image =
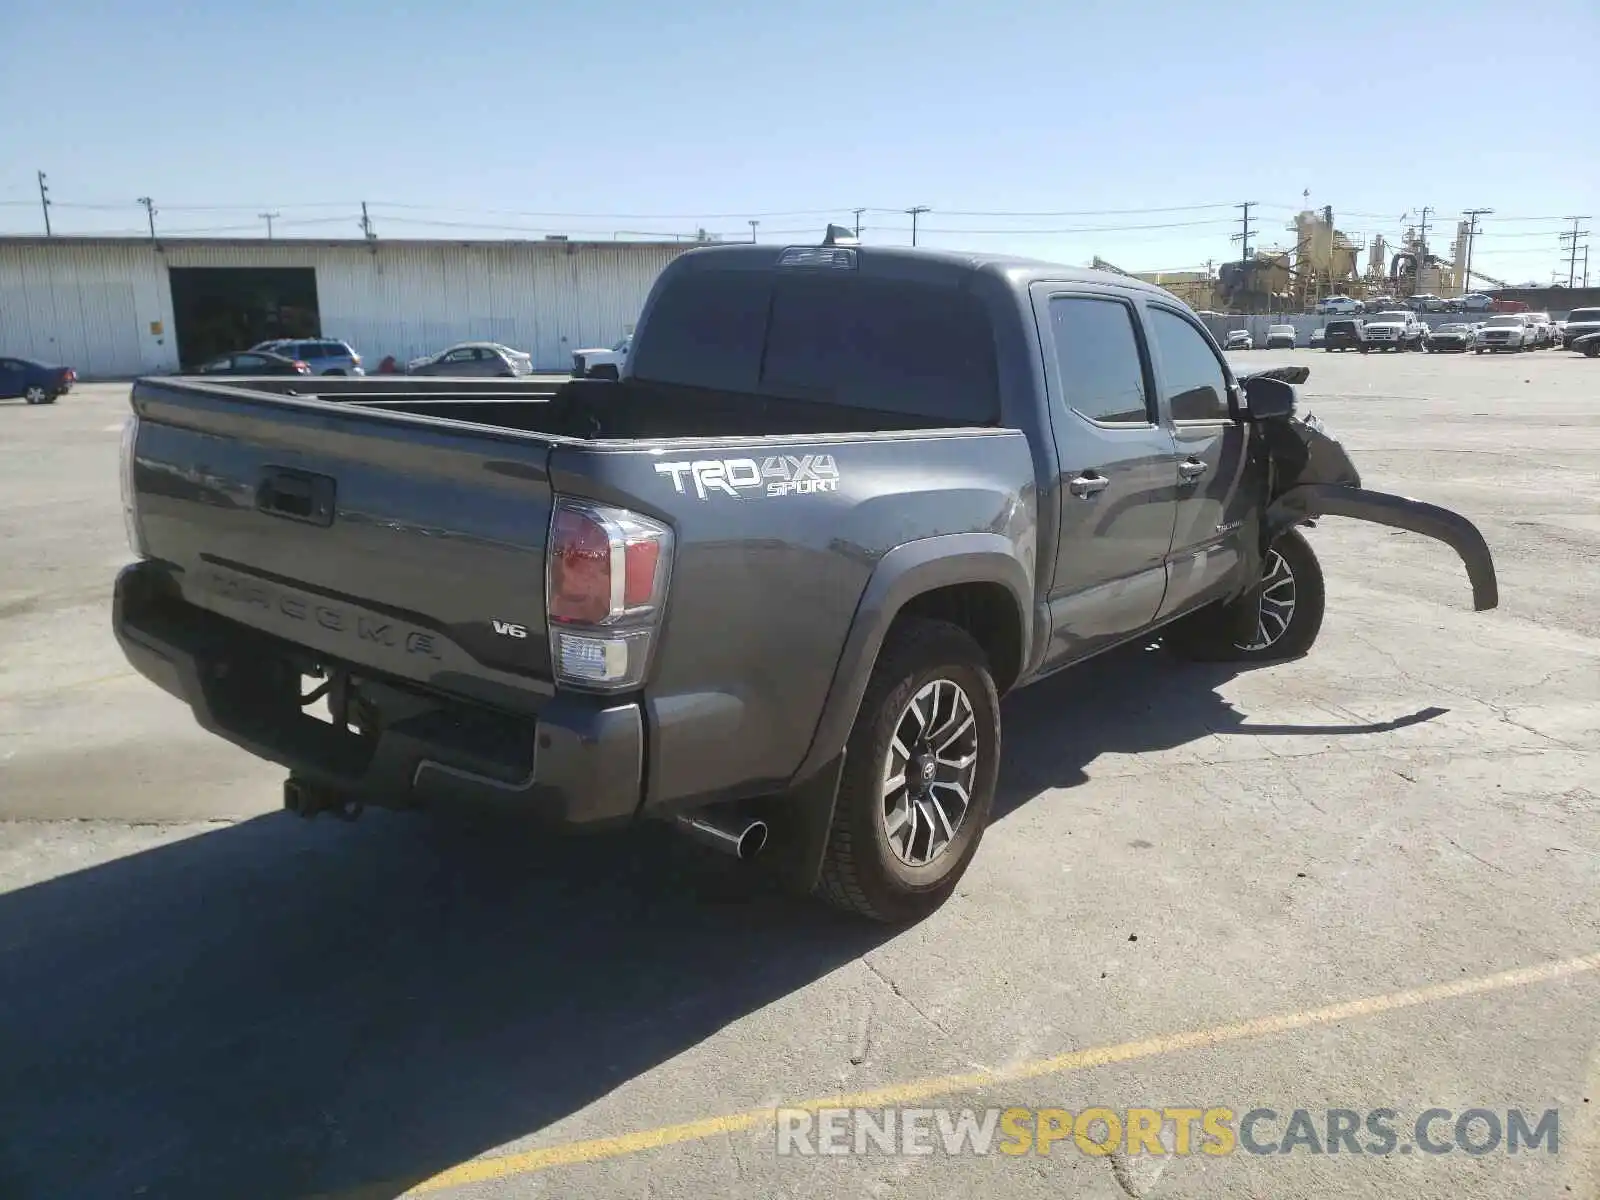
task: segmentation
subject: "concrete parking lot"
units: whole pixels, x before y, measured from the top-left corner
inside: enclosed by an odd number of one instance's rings
[[[1308,362],[1305,404],[1350,446],[1367,484],[1446,504],[1477,520],[1497,557],[1502,607],[1476,615],[1460,563],[1442,546],[1373,526],[1328,521],[1310,533],[1329,575],[1329,617],[1308,659],[1245,673],[1178,663],[1157,648],[1124,650],[1009,699],[999,815],[957,897],[920,927],[893,934],[746,886],[668,834],[551,843],[533,832],[378,813],[351,825],[279,814],[281,772],[201,733],[182,706],[128,671],[109,633],[109,583],[125,555],[115,459],[128,388],[88,384],[53,407],[0,406],[0,1197],[32,1200],[121,1198],[696,1197],[1567,1197],[1600,1196],[1600,363],[1556,351],[1506,357],[1329,355],[1306,351],[1235,355],[1237,362]],[[778,1156],[771,1109],[840,1095],[850,1106],[1273,1109],[1255,1137],[1283,1142],[1293,1111],[1395,1109],[1402,1145],[1393,1153],[1188,1153],[1095,1155],[1064,1139],[1049,1154]],[[1560,1114],[1557,1151],[1411,1152],[1411,1121],[1428,1108]]]

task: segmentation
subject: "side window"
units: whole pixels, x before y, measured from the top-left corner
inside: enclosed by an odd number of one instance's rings
[[[1231,419],[1227,398],[1227,378],[1219,360],[1206,340],[1187,320],[1165,309],[1151,307],[1150,326],[1161,364],[1168,403],[1174,421],[1214,421]]]
[[[471,348],[461,348],[448,352],[441,361],[447,363],[459,363],[469,361],[474,357],[475,351]]]
[[[1066,405],[1078,413],[1096,422],[1146,425],[1153,422],[1146,390],[1144,370],[1134,326],[1135,316],[1129,305],[1119,300],[1076,297],[1053,297],[1050,302],[1052,334]]]
[[[266,360],[259,355],[249,354],[241,354],[234,357],[232,361],[235,369],[256,369],[266,365]],[[224,359],[219,361],[217,365],[222,369],[226,369],[229,360]]]

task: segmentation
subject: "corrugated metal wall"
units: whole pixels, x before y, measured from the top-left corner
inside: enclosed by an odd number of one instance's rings
[[[672,243],[388,243],[341,245],[251,242],[136,244],[61,240],[0,243],[0,351],[69,363],[87,378],[171,371],[178,366],[168,267],[314,267],[322,332],[350,341],[371,368],[389,354],[401,362],[465,339],[494,339],[532,354],[537,369],[566,371],[574,348],[612,344],[630,329],[660,269],[691,246]]]
[[[171,330],[170,288],[158,254],[149,246],[74,244],[64,241],[48,246],[0,243],[0,352],[73,366],[83,378],[126,376],[167,369],[177,365]]]

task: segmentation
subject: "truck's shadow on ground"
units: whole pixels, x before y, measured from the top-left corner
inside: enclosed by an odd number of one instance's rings
[[[274,816],[247,821],[0,897],[0,1195],[16,1200],[118,1197],[281,1200],[360,1186],[366,1200],[397,1196],[418,1179],[554,1122],[747,1015],[869,951],[890,933],[766,891],[720,887],[699,851],[665,831],[551,843],[525,833],[378,814],[353,827]],[[1045,787],[1074,784],[1097,752],[1175,746],[1241,720],[1213,691],[1227,670],[1176,665],[1165,656],[1129,650],[1008,701],[1008,764],[1000,802],[1002,816]],[[638,1112],[638,1126],[706,1114]]]

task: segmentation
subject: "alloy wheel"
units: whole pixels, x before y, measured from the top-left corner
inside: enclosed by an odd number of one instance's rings
[[[933,862],[950,848],[971,805],[978,760],[978,728],[973,706],[965,690],[952,680],[940,678],[924,683],[901,712],[885,757],[881,791],[884,833],[894,854],[907,866],[921,867]]]
[[[1284,556],[1274,548],[1267,554],[1255,639],[1247,644],[1239,644],[1240,649],[1253,652],[1267,649],[1276,644],[1287,632],[1293,620],[1296,606],[1296,584],[1293,572]]]

